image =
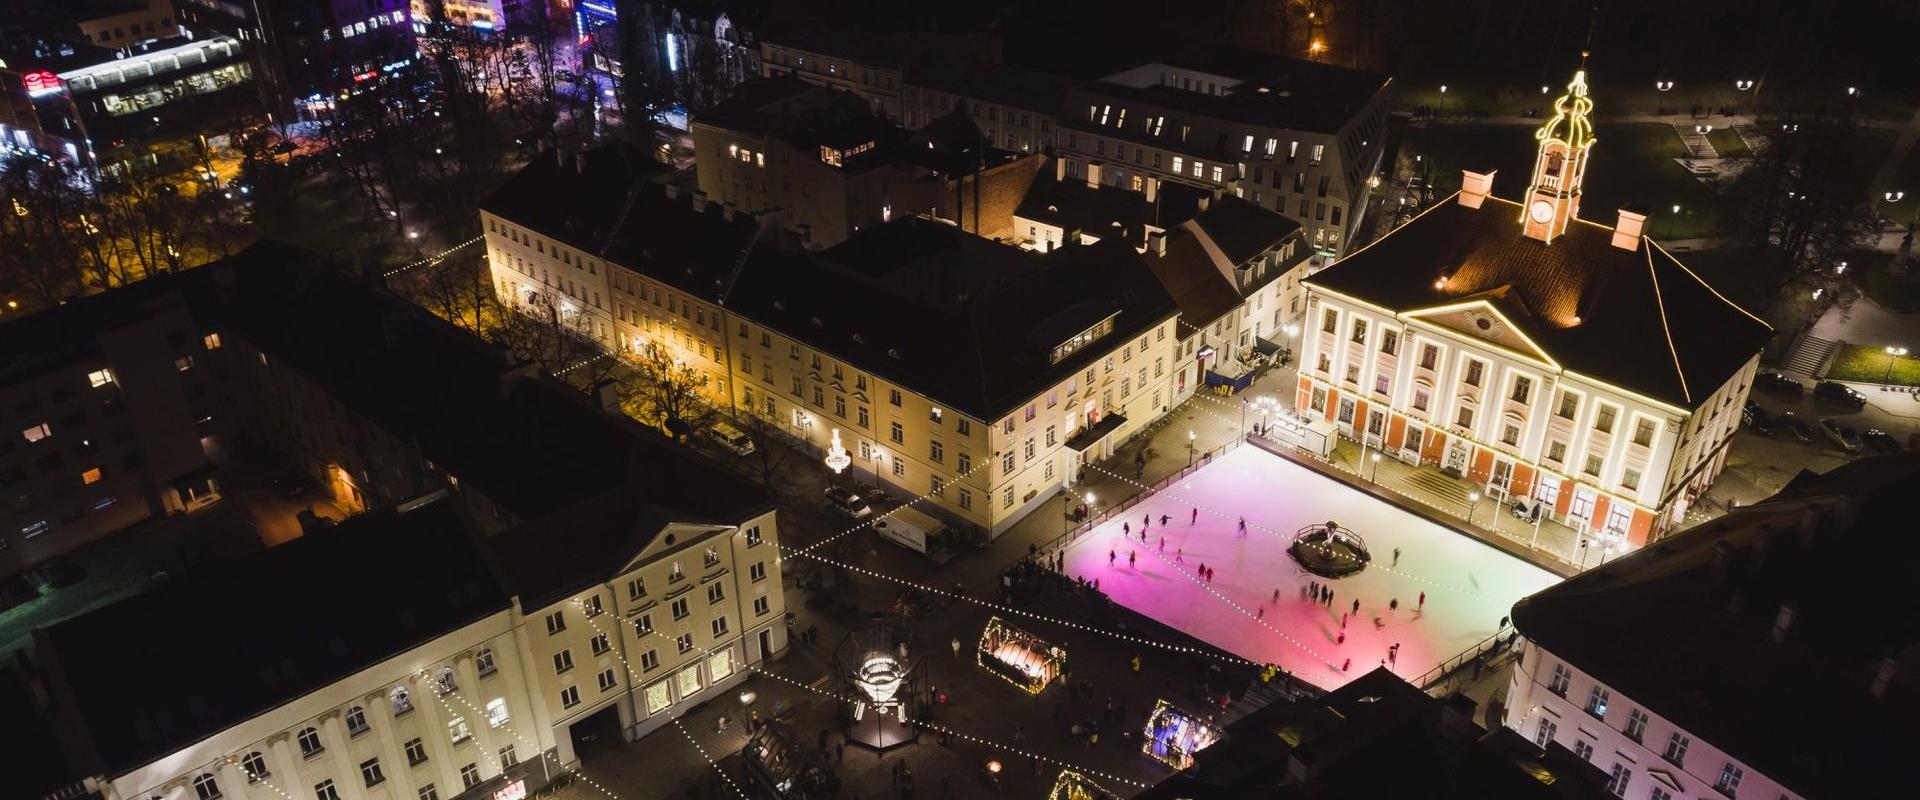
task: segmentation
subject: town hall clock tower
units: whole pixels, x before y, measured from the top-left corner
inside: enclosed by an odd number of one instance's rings
[[[1589,153],[1595,141],[1590,115],[1592,108],[1583,67],[1575,74],[1564,95],[1554,101],[1555,115],[1535,132],[1538,150],[1522,212],[1524,236],[1549,243],[1562,234],[1578,213],[1582,184]]]

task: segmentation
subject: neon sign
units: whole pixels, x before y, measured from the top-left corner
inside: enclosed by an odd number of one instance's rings
[[[50,71],[40,70],[23,73],[22,78],[29,96],[36,97],[59,92],[63,90],[63,84],[59,77]]]

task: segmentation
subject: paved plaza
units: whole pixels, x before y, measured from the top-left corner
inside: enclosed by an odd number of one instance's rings
[[[1252,661],[1277,664],[1314,685],[1332,689],[1388,659],[1391,646],[1400,645],[1390,667],[1411,679],[1492,635],[1515,601],[1559,580],[1547,571],[1255,447],[1239,447],[1080,538],[1066,552],[1068,574],[1100,582],[1100,590],[1124,606]],[[1304,571],[1284,550],[1297,530],[1332,520],[1361,535],[1374,561],[1357,575],[1331,580]],[[1331,603],[1309,601],[1301,591],[1315,581],[1332,589]],[[1203,565],[1214,573],[1211,581],[1200,576]],[[1248,532],[1237,529],[1244,516]]]

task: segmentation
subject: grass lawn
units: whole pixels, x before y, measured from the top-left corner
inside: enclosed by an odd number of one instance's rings
[[[1835,355],[1827,374],[1828,379],[1876,383],[1890,383],[1909,386],[1920,386],[1920,358],[1891,356],[1877,346],[1847,344],[1841,347]]]
[[[1707,138],[1721,157],[1726,158],[1743,158],[1752,154],[1741,137],[1729,127],[1722,126],[1715,128],[1707,133]]]
[[[1685,156],[1685,148],[1669,125],[1650,123],[1600,123],[1596,125],[1597,142],[1589,164],[1582,205],[1583,218],[1610,224],[1618,207],[1631,203],[1650,211],[1652,234],[1661,239],[1695,238],[1714,235],[1719,216],[1710,188],[1684,171],[1674,159]],[[1524,189],[1535,153],[1532,127],[1517,125],[1461,124],[1428,125],[1408,128],[1406,151],[1424,156],[1421,166],[1441,197],[1458,189],[1461,169],[1497,170],[1494,193],[1515,200]],[[1677,203],[1683,209],[1677,217],[1670,208]]]

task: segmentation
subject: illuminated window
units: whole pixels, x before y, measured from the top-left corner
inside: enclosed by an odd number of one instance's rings
[[[177,359],[174,363],[176,370],[180,372],[187,372],[193,369],[194,365],[194,359],[190,356],[184,356]]]
[[[114,379],[110,370],[106,369],[102,369],[89,372],[87,376],[91,387],[96,388],[114,383]]]
[[[731,650],[723,650],[714,654],[707,659],[708,681],[718,681],[731,675],[734,670]]]
[[[671,695],[669,681],[662,680],[647,687],[644,692],[646,711],[650,715],[665,709],[671,705]]]
[[[53,434],[49,423],[43,423],[23,429],[22,434],[26,441],[31,442],[37,442],[49,437]]]
[[[683,699],[699,692],[703,686],[697,664],[689,666],[678,673],[676,677],[679,694]]]
[[[203,338],[203,342],[206,349],[211,350],[219,349],[222,345],[220,337],[218,333],[208,333]]]
[[[485,708],[485,713],[490,728],[499,728],[507,724],[510,720],[509,714],[506,702],[503,698],[496,698],[489,701]]]
[[[84,484],[93,484],[98,482],[104,478],[102,468],[96,467],[84,471],[81,476]]]

